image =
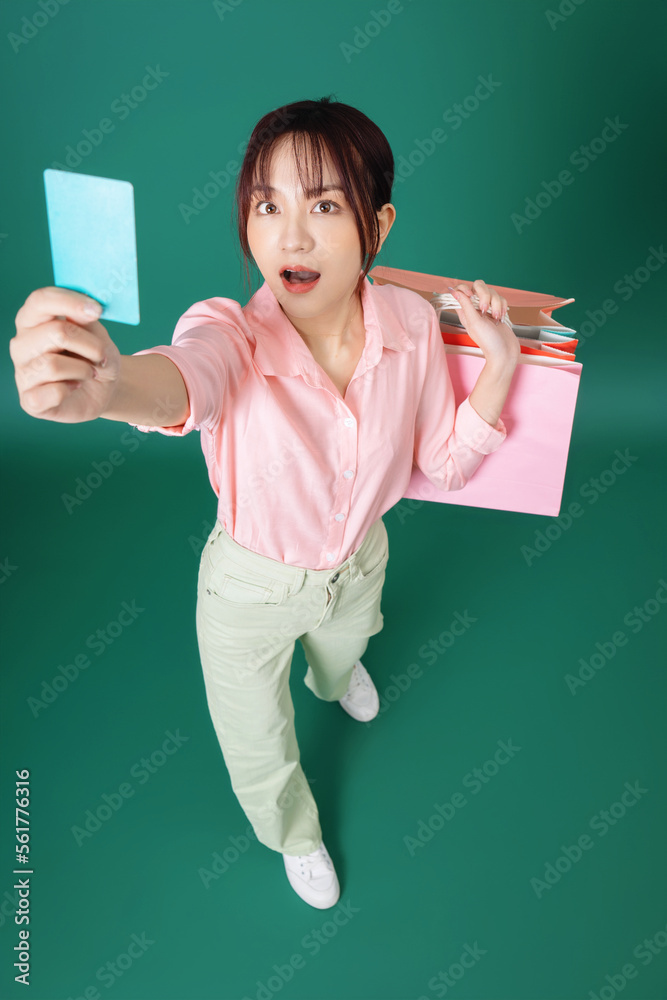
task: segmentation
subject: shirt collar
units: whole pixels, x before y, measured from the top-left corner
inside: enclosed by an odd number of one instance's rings
[[[255,362],[264,375],[305,376],[310,384],[323,385],[322,371],[305,343],[280,306],[268,283],[264,282],[242,311],[256,336]],[[366,341],[362,357],[360,375],[376,365],[380,360],[383,348],[399,351],[415,350],[415,345],[406,334],[389,305],[378,292],[380,286],[374,286],[366,275],[362,287],[361,298],[366,334]]]

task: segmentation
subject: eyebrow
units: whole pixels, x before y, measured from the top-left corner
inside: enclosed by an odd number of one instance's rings
[[[325,186],[321,188],[311,187],[306,190],[306,196],[308,198],[317,196],[326,192],[340,192],[341,194],[345,194],[344,190],[341,186],[333,185],[331,186]],[[277,193],[277,189],[271,186],[263,186],[256,183],[251,190],[250,194],[252,195],[257,192],[271,194]]]

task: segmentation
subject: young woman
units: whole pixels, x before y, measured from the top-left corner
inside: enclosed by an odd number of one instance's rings
[[[456,408],[436,312],[416,291],[372,284],[367,274],[394,221],[392,152],[383,132],[358,109],[327,99],[293,103],[264,115],[253,131],[237,181],[238,230],[245,261],[253,259],[265,281],[245,305],[219,296],[195,303],[179,319],[170,343],[123,356],[87,307],[98,305],[78,292],[54,287],[35,290],[18,312],[10,347],[22,409],[37,418],[71,423],[103,417],[173,436],[199,429],[211,483],[218,499],[217,520],[200,557],[196,627],[209,709],[235,793],[260,842],[283,855],[288,880],[300,897],[318,909],[333,906],[341,895],[337,876],[322,838],[317,808],[300,763],[288,678],[296,639],[302,643],[309,668],[303,680],[319,699],[338,702],[354,719],[369,721],[379,709],[377,690],[360,660],[371,636],[382,630],[381,596],[388,556],[387,532],[381,516],[404,496],[414,462],[441,490],[461,489],[487,455],[501,444],[506,434],[500,415],[519,355],[518,341],[503,320],[508,303],[481,280],[456,286],[464,325],[485,356],[485,365],[469,397]],[[479,311],[469,301],[477,293]]]

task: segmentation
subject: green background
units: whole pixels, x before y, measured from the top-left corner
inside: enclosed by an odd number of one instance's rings
[[[283,103],[330,94],[361,109],[383,129],[399,162],[440,126],[449,136],[393,193],[398,218],[377,263],[575,297],[557,319],[579,330],[588,321],[576,357],[584,363],[561,509],[579,499],[585,512],[529,564],[521,551],[556,519],[453,505],[401,503],[384,515],[392,550],[383,597],[384,627],[363,658],[388,707],[368,727],[314,698],[302,683],[306,663],[298,643],[291,678],[300,748],[349,915],[340,926],[292,892],[277,853],[243,838],[248,823],[232,791],[206,705],[193,621],[200,542],[217,513],[197,433],[178,441],[103,420],[74,426],[35,420],[20,408],[8,349],[0,360],[2,421],[2,808],[0,812],[0,980],[2,996],[43,1000],[99,994],[118,1000],[213,1000],[274,995],[282,998],[548,1000],[667,998],[667,863],[665,852],[665,605],[651,602],[667,574],[664,525],[665,269],[647,271],[644,262],[665,237],[665,2],[601,0],[559,3],[405,0],[387,22],[386,2],[240,2],[71,0],[36,31],[25,24],[44,8],[23,0],[2,4],[2,325],[8,343],[16,312],[32,289],[53,284],[42,174],[107,116],[116,126],[73,170],[131,181],[135,189],[142,323],[107,325],[122,354],[170,341],[177,318],[195,301],[219,295],[247,301],[231,217],[233,181],[187,224],[178,208],[243,148],[258,117]],[[13,771],[31,771],[31,988],[14,983]],[[116,449],[125,460],[83,504],[68,513],[61,498]],[[126,781],[135,792],[80,847],[71,831]],[[519,233],[510,219],[568,166],[575,179]],[[86,651],[92,663],[35,717],[28,700]],[[449,627],[455,611],[476,617],[469,630],[429,666],[418,650]],[[143,610],[101,654],[92,653],[85,640],[133,601]],[[140,83],[149,65],[169,74],[124,120],[110,111],[114,101]],[[594,846],[538,896],[533,882],[586,832]],[[407,843],[458,790],[467,804],[411,854]],[[492,759],[501,739],[522,748],[473,794],[467,774]],[[455,128],[442,120],[490,74],[499,86]],[[569,158],[600,135],[609,117],[627,126],[581,170]],[[647,789],[601,836],[594,817],[619,801],[626,782]],[[596,643],[615,652],[574,695],[564,679],[597,651]],[[134,933],[154,942],[115,977],[96,979],[97,970],[125,953]],[[135,765],[161,748],[168,730],[189,738],[148,775]],[[590,484],[611,468],[617,449],[635,458],[605,491]],[[433,982],[456,965],[467,945],[480,956],[459,980]],[[404,691],[391,686],[413,662],[424,670]],[[295,955],[303,961],[288,983],[270,978]],[[625,619],[648,602],[647,620],[633,630]],[[205,887],[216,853],[231,863]],[[34,34],[14,52],[10,35]],[[628,637],[623,648],[608,644],[619,629]]]

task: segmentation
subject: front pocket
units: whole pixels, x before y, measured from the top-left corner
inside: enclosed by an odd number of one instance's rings
[[[220,570],[209,577],[207,588],[210,592],[228,604],[240,607],[255,606],[273,606],[283,604],[287,595],[286,585],[266,579],[259,582],[244,578],[239,574],[225,572]]]
[[[388,560],[388,552],[386,550],[378,562],[375,556],[375,562],[373,562],[371,557],[370,565],[358,566],[360,575],[361,578],[365,580],[379,572],[386,567]]]
[[[269,603],[273,592],[271,588],[262,585],[254,584],[234,578],[228,574],[225,574],[215,588],[217,595],[230,602],[242,604],[256,604]]]
[[[215,537],[203,549],[200,571],[200,582],[209,593],[229,604],[236,606],[279,605],[285,602],[288,595],[287,584],[276,581],[268,574],[256,573],[229,559],[226,552],[221,550]]]

